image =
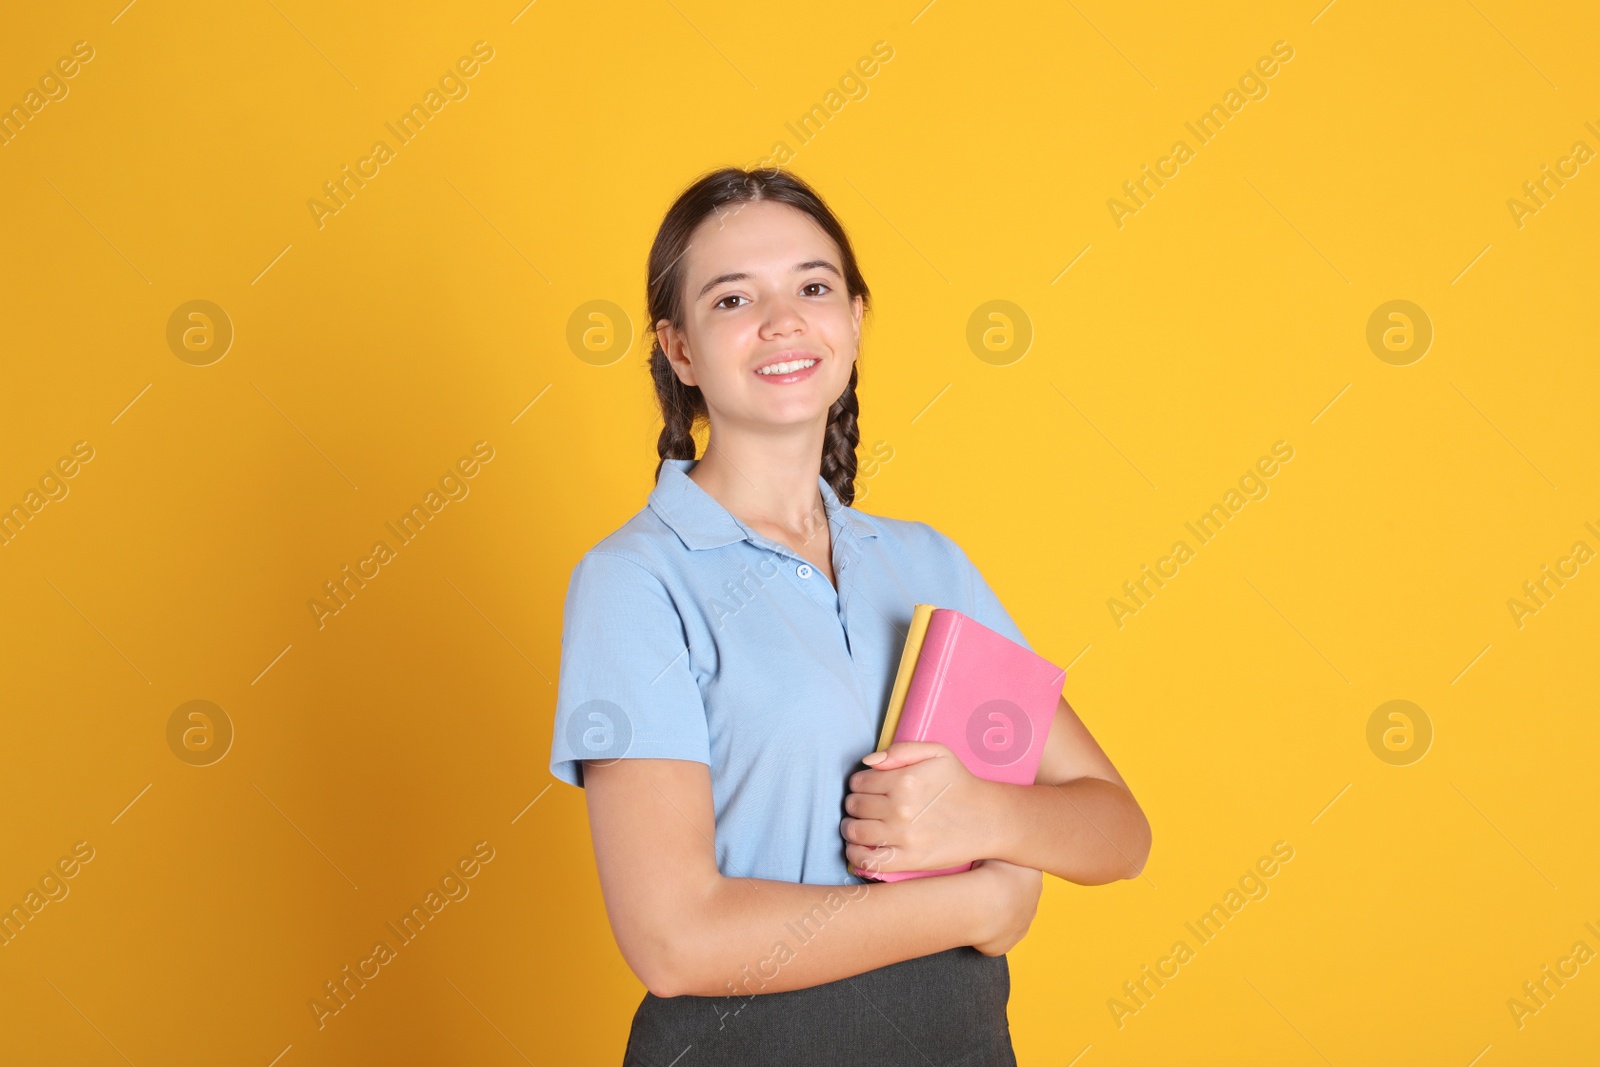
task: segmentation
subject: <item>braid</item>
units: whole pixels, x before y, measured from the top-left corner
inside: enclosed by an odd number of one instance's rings
[[[858,365],[853,364],[849,381],[845,390],[830,408],[823,446],[821,473],[844,505],[852,505],[855,496],[853,484],[857,468],[856,450],[860,437],[858,421],[859,408],[856,390],[858,375]]]
[[[658,463],[655,476],[658,481],[665,459],[696,459],[696,445],[692,433],[696,418],[706,416],[703,397],[698,387],[685,385],[675,374],[660,345],[658,341],[651,347],[650,368],[662,413],[664,425],[658,438]]]

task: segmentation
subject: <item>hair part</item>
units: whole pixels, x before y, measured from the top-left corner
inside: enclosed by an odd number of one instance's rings
[[[726,206],[770,200],[802,211],[834,241],[840,251],[842,271],[849,297],[862,299],[863,315],[870,306],[870,295],[844,228],[819,195],[803,180],[778,168],[751,170],[727,167],[703,175],[680,194],[667,212],[652,245],[648,261],[647,299],[650,346],[649,366],[664,425],[658,439],[657,482],[665,459],[696,459],[694,431],[699,423],[709,424],[709,414],[700,388],[684,384],[674,372],[656,334],[655,323],[665,320],[681,328],[685,310],[684,258],[695,230],[711,214],[724,215]],[[859,438],[858,367],[853,365],[847,387],[829,408],[819,471],[845,506],[853,503]]]

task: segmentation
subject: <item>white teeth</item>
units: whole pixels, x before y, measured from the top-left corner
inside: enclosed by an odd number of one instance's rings
[[[812,358],[794,361],[777,363],[760,369],[755,373],[766,375],[779,375],[793,373],[807,368],[818,362]]]

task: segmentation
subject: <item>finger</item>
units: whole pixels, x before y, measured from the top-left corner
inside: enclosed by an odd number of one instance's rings
[[[873,753],[862,760],[876,770],[885,770],[901,767],[928,759],[950,755],[950,749],[940,742],[911,741],[896,741],[880,753]]]
[[[844,802],[845,811],[855,818],[881,820],[891,814],[892,804],[887,795],[876,793],[853,793],[847,795]]]
[[[897,741],[890,744],[888,748],[865,756],[862,762],[877,770],[886,770],[900,767],[926,759],[933,758],[948,751],[947,747],[937,742],[909,741]]]
[[[841,835],[848,842],[866,846],[887,844],[886,826],[883,822],[873,819],[861,819],[846,817],[841,821],[840,828]]]
[[[845,850],[845,855],[848,863],[853,867],[878,872],[889,871],[898,869],[894,861],[897,851],[891,844],[874,849],[863,845],[847,844]]]
[[[863,794],[883,794],[888,793],[893,777],[880,774],[875,768],[856,772],[850,775],[847,781],[848,788],[854,793]]]

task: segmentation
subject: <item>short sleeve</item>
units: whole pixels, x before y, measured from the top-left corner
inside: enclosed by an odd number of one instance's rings
[[[959,557],[965,576],[969,614],[977,621],[990,629],[1007,637],[1032,651],[1032,647],[1026,639],[980,571],[953,539],[950,543]]]
[[[553,776],[569,784],[583,786],[582,759],[671,758],[710,763],[709,733],[702,695],[691,668],[684,624],[663,582],[644,567],[622,556],[591,551],[573,568],[564,605],[558,687],[549,767]]]

